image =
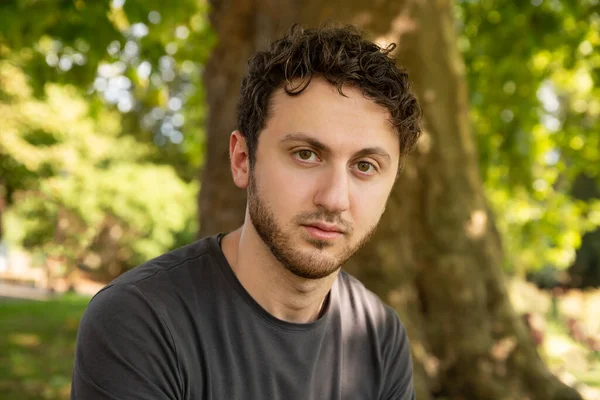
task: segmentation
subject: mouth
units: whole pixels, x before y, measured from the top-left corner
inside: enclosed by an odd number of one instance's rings
[[[322,240],[332,240],[342,236],[345,232],[342,228],[336,225],[327,224],[321,223],[313,223],[309,224],[303,224],[302,226],[306,229],[310,236],[315,239]]]

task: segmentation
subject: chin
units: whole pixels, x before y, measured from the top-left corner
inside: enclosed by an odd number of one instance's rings
[[[319,240],[310,238],[306,240],[311,248],[321,251],[325,251],[330,249],[335,246],[335,245],[336,244],[329,241]]]

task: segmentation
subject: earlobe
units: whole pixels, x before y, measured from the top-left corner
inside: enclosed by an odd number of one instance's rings
[[[239,188],[246,189],[248,185],[249,173],[249,156],[245,138],[242,133],[236,130],[230,136],[229,151],[231,167],[234,182]]]

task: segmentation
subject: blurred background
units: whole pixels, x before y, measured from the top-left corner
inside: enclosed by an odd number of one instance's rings
[[[219,104],[207,105],[205,68],[218,44],[232,38],[218,36],[225,17],[246,19],[256,10],[229,7],[220,1],[178,0],[169,4],[155,0],[0,0],[0,322],[0,399],[68,399],[77,325],[90,297],[107,282],[144,261],[197,239],[207,209],[198,198],[207,169],[209,131],[206,127]],[[450,4],[450,49],[456,49],[464,65],[459,76],[467,91],[470,135],[477,148],[477,172],[502,244],[502,272],[510,301],[545,364],[557,377],[588,399],[600,399],[600,84],[600,8],[598,0],[565,1],[553,0],[510,1],[460,0]],[[228,42],[230,52],[248,53],[244,43]],[[430,389],[431,398],[444,398],[445,391]],[[216,68],[228,69],[226,56]],[[220,132],[219,140],[225,140],[230,131]],[[368,23],[378,24],[374,11]],[[365,15],[358,13],[353,21],[361,21]]]

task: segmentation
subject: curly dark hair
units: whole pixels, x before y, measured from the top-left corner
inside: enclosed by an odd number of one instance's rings
[[[391,117],[390,122],[398,132],[401,158],[413,148],[421,132],[420,123],[422,112],[416,98],[410,91],[410,82],[405,70],[397,67],[394,59],[390,57],[390,52],[396,48],[395,43],[383,48],[365,38],[363,32],[352,26],[335,26],[329,24],[317,29],[306,29],[295,23],[284,37],[272,43],[269,50],[255,53],[249,60],[248,75],[242,80],[238,111],[238,129],[246,139],[249,153],[250,167],[254,165],[259,133],[264,127],[269,114],[269,102],[272,94],[281,87],[289,95],[299,95],[309,86],[312,77],[320,76],[336,87],[340,94],[344,95],[342,90],[344,85],[359,88],[363,94],[388,110]]]

